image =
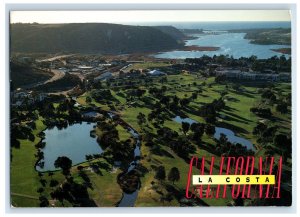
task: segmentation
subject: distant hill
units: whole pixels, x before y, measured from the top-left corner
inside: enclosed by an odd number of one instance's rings
[[[38,53],[36,52],[47,53],[67,52],[72,53],[91,53],[114,54],[119,54],[139,52],[154,52],[183,47],[182,39],[183,35],[173,27],[162,27],[134,26],[113,24],[97,23],[82,23],[80,24],[11,24],[10,28],[11,34],[11,51],[15,52]]]
[[[22,86],[27,85],[38,83],[46,80],[53,76],[54,75],[50,72],[44,71],[33,68],[31,66],[12,61],[10,63],[10,80],[12,80],[12,89],[14,89]]]
[[[273,29],[252,29],[232,30],[228,31],[231,32],[241,32],[246,33],[245,38],[251,40],[250,42],[254,44],[271,45],[269,44],[287,45],[291,45],[291,29],[289,28],[275,28]]]

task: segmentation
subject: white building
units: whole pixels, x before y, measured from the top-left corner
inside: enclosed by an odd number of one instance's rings
[[[149,71],[148,74],[152,76],[156,76],[165,75],[167,74],[158,70],[151,70],[153,71]]]

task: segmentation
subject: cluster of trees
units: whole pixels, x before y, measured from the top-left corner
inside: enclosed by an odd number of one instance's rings
[[[287,135],[279,132],[278,130],[278,126],[271,126],[269,127],[265,124],[260,122],[254,127],[253,132],[254,135],[258,136],[257,142],[266,147],[270,149],[269,152],[274,149],[271,147],[267,146],[268,144],[275,145],[275,148],[276,146],[278,152],[284,157],[284,160],[288,160],[286,159],[291,156],[292,148],[292,142],[291,138],[290,133]]]
[[[164,144],[168,146],[180,157],[184,158],[184,159],[188,158],[190,153],[194,153],[196,149],[196,148],[189,140],[185,135],[180,135],[175,131],[171,130],[170,128],[164,127],[162,128],[160,128],[157,132],[158,138],[157,138],[159,143]]]
[[[218,99],[213,100],[213,102],[205,104],[206,105],[201,106],[200,110],[199,111],[199,115],[200,115],[205,118],[206,122],[209,123],[215,123],[217,114],[217,112],[219,112],[223,109],[225,108],[225,103],[222,97],[221,97]]]
[[[44,173],[39,172],[38,174],[39,178],[39,179],[41,186],[37,188],[37,193],[39,193],[39,197],[40,207],[45,207],[49,206],[49,202],[47,196],[43,193],[45,193],[45,189],[47,182],[45,178],[44,180]],[[51,177],[53,174],[51,171],[49,174],[51,173]],[[55,181],[54,180],[51,179],[51,181]],[[50,182],[50,187],[52,186]],[[56,183],[57,181],[55,179]]]
[[[75,182],[71,174],[72,160],[65,156],[59,156],[54,163],[54,167],[62,169],[62,174],[66,177],[61,184],[56,180],[51,177],[55,174],[52,172],[48,172],[48,174],[51,179],[49,185],[53,191],[50,194],[51,198],[60,201],[64,207],[64,201],[68,201],[70,203],[74,206],[83,207],[87,207],[95,206],[94,202],[90,199],[88,194],[87,187],[91,187],[90,181],[87,175],[83,171],[79,171],[79,177],[83,178],[83,183],[79,183]],[[39,187],[37,191],[40,194],[39,199],[41,207],[45,207],[49,206],[49,201],[47,197],[43,192],[46,185],[47,180],[43,179],[44,173],[39,173],[40,180],[43,187]]]
[[[197,98],[197,94],[196,93],[190,97],[182,98],[180,98],[175,95],[174,96],[168,95],[165,94],[168,89],[166,86],[162,86],[161,88],[152,87],[149,89],[149,93],[154,97],[158,99],[161,105],[164,105],[164,107],[173,111],[175,111],[180,107],[186,107],[192,100],[193,99]]]
[[[291,72],[291,57],[287,58],[283,55],[279,57],[278,56],[274,56],[270,58],[266,59],[259,59],[255,56],[247,57],[240,57],[239,59],[233,58],[233,56],[226,55],[222,55],[210,57],[205,55],[199,58],[185,58],[185,64],[177,64],[173,66],[176,69],[194,70],[195,71],[200,69],[204,69],[212,67],[216,67],[213,65],[221,65],[225,67],[245,67],[250,68],[254,71],[258,71],[263,73],[270,69],[276,72]]]
[[[291,106],[291,93],[287,95],[283,95],[277,91],[272,87],[269,88],[266,88],[259,91],[261,93],[262,103],[263,104],[258,107],[252,107],[250,111],[256,114],[261,117],[270,118],[272,115],[271,109],[266,106],[271,105],[272,107],[275,103],[276,104],[275,108],[277,112],[279,112],[282,114],[287,114],[289,110],[289,106]]]
[[[219,139],[216,139],[217,144],[216,145],[216,150],[219,155],[234,156],[254,156],[254,154],[255,154],[253,150],[247,149],[247,147],[239,143],[235,144],[232,144],[232,143],[228,141],[228,139],[225,134],[221,133]]]
[[[259,122],[254,128],[252,133],[258,137],[257,142],[263,145],[266,145],[268,143],[273,142],[273,138],[274,138],[276,133],[278,129],[278,126],[271,126],[269,127],[265,124],[261,122]]]
[[[292,139],[291,137],[281,133],[278,133],[274,138],[273,142],[275,146],[276,146],[280,153],[283,157],[283,161],[284,163],[288,161],[286,160],[289,158],[291,158],[292,150]]]
[[[261,117],[266,118],[270,118],[272,117],[272,113],[270,108],[262,107],[251,107],[250,110],[252,112],[258,116]]]
[[[39,112],[39,114],[45,118],[51,119],[60,118],[64,118],[66,119],[70,117],[73,118],[77,118],[75,117],[76,115],[74,114],[78,113],[77,108],[74,107],[76,101],[71,98],[66,98],[66,97],[62,95],[60,96],[53,96],[49,97],[43,101],[36,103],[36,107]],[[55,109],[54,104],[55,103],[59,104],[58,105]]]
[[[11,135],[10,138],[11,142],[11,146],[16,148],[20,148],[20,141],[18,140],[24,140],[28,139],[29,141],[34,142],[35,138],[35,137],[32,131],[36,129],[36,121],[38,117],[37,113],[33,110],[28,110],[30,111],[24,110],[24,111],[13,109],[11,111],[11,116],[10,131]]]
[[[140,112],[139,113],[137,116],[138,124],[141,126],[145,124],[147,122],[146,115]]]
[[[203,135],[205,133],[208,135],[214,135],[215,131],[215,127],[214,126],[210,124],[198,123],[193,123],[191,124],[187,122],[182,122],[182,130],[185,135],[187,135],[187,134],[190,130],[192,133],[193,134],[189,135],[189,138],[196,142],[200,142]]]
[[[167,178],[168,180],[169,181],[173,183],[174,185],[174,182],[178,182],[180,179],[180,173],[178,168],[176,167],[172,167],[169,172],[167,177],[166,175],[165,167],[163,166],[159,166],[156,171],[155,178],[156,179],[160,180],[161,181],[165,180]]]
[[[19,140],[22,139],[27,139],[32,142],[34,142],[35,138],[35,137],[32,132],[33,129],[26,125],[18,124],[15,124],[11,125],[11,138],[10,136],[11,142],[11,146],[16,148],[20,148],[20,144]]]
[[[95,89],[91,91],[91,97],[95,99],[97,102],[102,103],[106,103],[110,102],[115,98],[112,95],[110,90],[108,89],[99,89],[95,90]]]
[[[276,72],[291,72],[291,58],[289,57],[288,59],[283,55],[279,57],[278,56],[274,56],[265,60],[255,59],[252,63],[252,70],[257,71],[264,73],[266,71],[268,74],[267,70],[271,69],[272,70]]]
[[[137,89],[128,90],[127,93],[128,96],[132,97],[136,97],[140,99],[146,92],[146,90],[141,88],[137,88]]]
[[[66,176],[70,175],[70,170],[72,166],[72,159],[71,161],[68,157],[64,156],[60,156],[62,157],[58,157],[55,161],[54,164],[55,168],[61,168],[62,170],[63,175]]]
[[[89,197],[88,191],[87,190],[87,186],[85,183],[81,184],[76,183],[73,179],[73,177],[68,177],[62,184],[51,192],[50,195],[52,199],[55,199],[61,202],[64,207],[64,202],[65,200],[72,204],[75,207],[89,207],[96,206],[93,201]]]
[[[124,165],[125,165],[132,160],[134,156],[133,152],[134,148],[134,140],[132,139],[128,139],[124,141],[120,141],[119,133],[117,129],[116,128],[116,124],[112,122],[100,121],[98,122],[97,123],[97,127],[100,129],[101,133],[98,137],[97,140],[98,142],[101,147],[106,149],[106,155],[110,155],[111,154],[113,160],[116,161],[120,161],[124,163]]]
[[[58,157],[54,163],[54,167],[62,169],[63,174],[67,180],[71,180],[70,171],[70,170],[72,166],[72,162],[69,158],[65,156],[60,156],[62,157]],[[40,194],[39,199],[40,203],[40,207],[45,207],[49,206],[49,201],[47,197],[44,193],[47,181],[42,177],[44,177],[44,173],[39,172],[38,174],[40,179],[40,182],[42,186],[37,189],[37,192]],[[54,192],[51,192],[51,195],[53,199],[59,199],[60,201],[59,196],[61,199],[68,195],[63,195],[63,192],[56,189]],[[53,172],[49,172],[48,174],[51,178],[49,185],[51,188],[55,187],[59,184],[58,181],[53,179],[52,177],[54,174]],[[60,191],[60,195],[59,193]]]

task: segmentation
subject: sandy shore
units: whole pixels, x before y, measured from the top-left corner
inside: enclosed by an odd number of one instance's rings
[[[194,45],[190,46],[186,46],[183,48],[179,50],[188,51],[216,51],[220,49],[220,47],[206,46],[197,46]]]
[[[270,49],[273,51],[284,54],[288,54],[291,55],[291,48],[280,48],[278,49]]]

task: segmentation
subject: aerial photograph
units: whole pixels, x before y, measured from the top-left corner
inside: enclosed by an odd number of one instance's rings
[[[95,11],[10,11],[9,36],[9,70],[10,180],[9,187],[11,207],[171,207],[245,206],[291,206],[292,202],[292,93],[292,48],[291,19],[289,10],[137,10]],[[196,175],[273,175],[276,184],[195,184],[192,177]]]

